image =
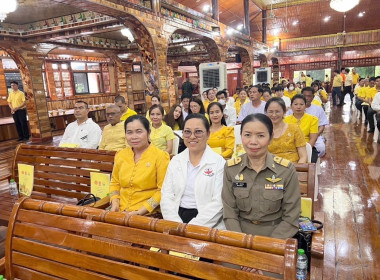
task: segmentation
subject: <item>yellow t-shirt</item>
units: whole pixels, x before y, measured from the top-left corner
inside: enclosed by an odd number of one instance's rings
[[[137,115],[137,113],[133,110],[129,108],[127,108],[127,110],[121,117],[121,121],[123,121],[127,120],[127,118],[131,117],[129,116]]]
[[[106,125],[103,130],[101,141],[99,145],[99,150],[119,151],[129,146],[126,141],[124,125],[125,121],[122,121],[117,124],[113,126],[110,124]]]
[[[152,126],[151,127],[151,131],[150,138],[153,145],[163,151],[166,151],[167,147],[167,141],[174,140],[175,136],[172,129],[168,126],[165,124],[163,124],[158,128],[157,129]]]
[[[370,88],[365,86],[363,87],[361,87],[358,92],[357,96],[365,100],[367,100],[367,90]],[[365,102],[364,102],[360,105],[364,106],[366,105],[368,106],[369,104]]]
[[[146,113],[146,117],[151,124],[151,120],[149,114],[149,109]],[[166,115],[166,111],[164,109],[164,117]],[[167,123],[163,121],[162,121],[165,125]]]
[[[134,160],[134,153],[132,148],[127,148],[120,151],[115,155],[115,159],[110,186],[110,200],[120,198],[120,211],[134,211],[139,210],[143,205],[151,213],[159,205],[161,198],[161,190],[162,186],[170,159],[168,153],[162,151],[152,145],[150,145],[143,153],[137,164]]]
[[[291,91],[284,91],[284,96],[285,96],[291,99],[297,94],[297,91],[295,90]]]
[[[296,94],[301,94],[302,90],[301,88],[296,88],[295,91],[296,89]]]
[[[176,121],[173,128],[173,131],[180,130],[181,130],[179,125]]]
[[[9,103],[11,103],[12,107],[15,108],[21,106],[25,101],[25,95],[22,91],[18,90],[15,92],[10,92],[7,101]]]
[[[214,102],[217,102],[217,99],[215,99],[211,102],[210,100],[206,99],[203,103],[203,105],[206,112],[209,105],[210,104]]]
[[[354,74],[352,74],[353,80],[353,84],[357,84],[360,77],[358,73]]]
[[[312,78],[310,77],[306,77],[306,82],[305,80],[306,84],[306,87],[311,87],[312,82]]]
[[[210,136],[207,142],[210,147],[212,148],[216,148],[220,147],[221,149],[221,155],[225,158],[229,158],[232,156],[234,148],[235,142],[234,127],[230,127],[224,126],[218,131],[213,133],[210,133]]]
[[[327,92],[325,90],[321,89],[320,91],[319,89],[319,93],[323,98],[327,99]],[[316,96],[318,92],[316,92],[315,94]]]
[[[360,89],[365,88],[360,86],[361,85],[357,85],[354,90],[354,94],[357,95],[358,95],[358,94],[360,90]]]
[[[239,100],[238,98],[234,104],[234,109],[235,107],[236,111],[237,116],[238,116],[241,110],[241,107],[245,104],[251,101],[247,97],[242,105],[240,98]]]
[[[314,100],[310,103],[318,106],[322,106],[322,104],[319,100],[315,99],[312,99]]]
[[[369,87],[367,87],[365,92],[366,96],[366,98],[369,102],[369,100],[373,100],[375,96],[378,91],[376,88],[376,86],[375,86],[371,88]]]
[[[289,124],[297,124],[300,128],[304,135],[306,142],[309,142],[309,137],[311,133],[313,133],[317,134],[318,132],[318,126],[319,122],[318,118],[312,115],[305,113],[304,114],[300,120],[296,119],[293,114],[286,117],[285,117],[284,121]]]
[[[341,87],[343,83],[343,79],[341,75],[336,75],[333,80],[333,87]]]
[[[306,142],[303,133],[299,127],[295,124],[288,124],[287,128],[283,135],[278,138],[273,138],[269,146],[268,147],[268,151],[273,154],[280,157],[284,158],[296,163],[299,159],[297,148],[306,146]]]

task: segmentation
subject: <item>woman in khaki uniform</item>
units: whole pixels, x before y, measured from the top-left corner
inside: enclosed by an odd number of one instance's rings
[[[296,171],[294,165],[288,160],[275,156],[268,152],[268,147],[273,135],[273,128],[271,120],[264,114],[254,114],[246,117],[243,121],[241,127],[241,138],[246,153],[240,157],[227,161],[224,174],[224,183],[222,192],[223,210],[223,217],[227,230],[278,238],[291,238],[298,232],[298,220],[300,213],[300,189]]]

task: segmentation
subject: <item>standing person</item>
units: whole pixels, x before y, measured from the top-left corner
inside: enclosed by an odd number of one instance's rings
[[[183,133],[183,138],[187,149],[181,153],[173,157],[169,165],[165,178],[162,189],[161,209],[164,219],[181,223],[186,223],[220,229],[225,229],[222,217],[223,206],[222,204],[221,193],[223,185],[223,175],[225,160],[211,149],[207,144],[210,133],[209,121],[202,114],[191,114],[185,121]]]
[[[169,111],[168,114],[165,115],[164,120],[164,121],[173,131],[178,130],[182,130],[183,128],[184,119],[183,118],[182,109],[180,105],[176,104],[172,106]]]
[[[122,150],[115,155],[115,161],[112,173],[110,188],[110,195],[111,211],[125,211],[132,215],[151,215],[156,213],[161,200],[161,188],[170,159],[167,153],[159,149],[149,142],[150,128],[149,121],[144,117],[139,115],[135,115],[125,120],[125,131],[126,139],[130,147]]]
[[[297,124],[288,124],[284,122],[284,118],[286,113],[286,107],[285,103],[282,99],[278,97],[274,97],[266,103],[265,110],[266,115],[271,119],[273,126],[273,137],[271,142],[268,147],[268,151],[273,154],[291,161],[294,163],[306,163],[307,159],[306,142],[303,134],[301,130]]]
[[[235,105],[234,105],[236,110],[237,116],[239,116],[241,109],[241,107],[245,104],[249,102],[249,98],[247,98],[247,91],[244,89],[242,89],[239,91],[238,98],[235,103]]]
[[[18,141],[25,141],[29,140],[29,131],[27,119],[26,105],[27,101],[23,92],[19,90],[18,83],[17,81],[12,81],[11,84],[12,91],[10,92],[7,100],[9,108],[11,109],[11,113],[15,123],[18,135],[19,136]]]
[[[343,87],[343,79],[339,72],[339,70],[334,70],[333,76],[334,74],[332,94],[333,104],[334,106],[337,105],[336,99],[340,100],[342,85]]]
[[[309,73],[306,77],[305,84],[306,82],[306,87],[311,87],[311,85],[313,81],[313,80],[310,75]]]
[[[246,153],[239,157],[227,161],[224,173],[222,196],[223,206],[223,219],[228,230],[283,239],[293,237],[297,232],[299,227],[298,222],[301,206],[300,189],[296,169],[290,161],[272,154],[267,150],[273,135],[273,128],[271,120],[264,114],[253,114],[246,117],[242,122],[241,131],[242,143]]]
[[[151,130],[150,137],[152,144],[161,150],[166,151],[169,155],[172,154],[173,146],[173,139],[176,139],[172,129],[170,127],[163,123],[163,119],[164,111],[163,107],[160,105],[153,105],[149,110],[149,115],[151,119]]]
[[[216,96],[217,92],[216,93],[214,89],[209,89],[207,92],[207,100],[203,101],[203,106],[206,111],[208,106],[208,105],[213,102],[214,102],[218,101],[216,100]]]
[[[223,112],[223,109],[221,104],[217,102],[212,102],[209,106],[207,111],[210,118],[210,136],[207,142],[210,147],[212,148],[226,159],[231,158],[234,148],[235,142],[234,127],[227,127]],[[219,148],[219,153],[215,150]]]
[[[227,103],[227,93],[224,91],[219,91],[217,94],[217,103],[218,101],[221,105],[223,109],[223,112],[226,124],[228,127],[236,125],[236,109],[228,104]]]
[[[104,127],[102,137],[98,149],[101,150],[105,150],[118,151],[123,149],[127,147],[125,136],[124,121],[120,121],[121,115],[120,109],[117,105],[113,104],[106,107],[106,116],[108,124]]]
[[[185,120],[189,113],[189,108],[190,100],[191,98],[187,96],[182,95],[181,98],[181,103],[183,119]]]
[[[340,103],[338,106],[340,107],[344,105],[344,99],[347,93],[348,94],[350,95],[350,97],[352,103],[353,93],[353,78],[351,74],[349,73],[350,71],[351,70],[347,68],[345,69],[346,77],[344,83],[344,87],[343,92],[340,97]]]
[[[194,88],[193,84],[190,81],[188,77],[185,82],[182,85],[182,95],[184,95],[191,98],[193,94]]]
[[[244,118],[250,114],[260,113],[264,114],[264,110],[266,102],[261,100],[262,95],[263,93],[263,89],[258,85],[254,85],[256,86],[252,86],[249,90],[249,97],[251,102],[247,103],[248,104],[243,105],[241,111],[237,120],[237,124],[240,124],[244,119]]]
[[[352,70],[353,86],[354,90],[359,81],[360,77],[361,76],[357,73],[356,68],[353,68]]]
[[[66,144],[72,144],[76,145],[80,148],[96,149],[101,139],[102,132],[98,124],[97,124],[90,118],[88,118],[89,108],[87,103],[80,100],[75,103],[74,108],[74,114],[76,121],[70,123],[66,128],[63,136],[60,142],[59,146],[63,146]]]
[[[134,115],[138,114],[133,110],[128,107],[128,104],[123,96],[120,95],[115,98],[115,105],[117,105],[120,109],[122,116],[121,115],[121,120],[124,121],[129,117],[133,115]]]
[[[318,160],[318,152],[315,147],[316,142],[318,137],[318,118],[312,115],[305,113],[306,107],[306,98],[302,95],[297,95],[292,98],[291,108],[293,113],[285,118],[284,121],[289,124],[297,124],[301,129],[304,135],[305,139],[313,148],[313,150],[311,162],[314,163]]]

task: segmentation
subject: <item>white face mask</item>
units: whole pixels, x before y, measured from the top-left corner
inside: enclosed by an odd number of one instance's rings
[[[295,87],[291,86],[290,85],[289,90],[294,90],[294,88]]]
[[[226,101],[223,99],[221,99],[217,101],[223,106],[226,105]]]

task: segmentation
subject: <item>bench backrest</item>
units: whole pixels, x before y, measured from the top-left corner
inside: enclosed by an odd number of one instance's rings
[[[312,199],[312,219],[314,215],[314,194],[315,184],[316,168],[314,163],[304,163],[302,164],[293,164],[295,165],[298,176],[299,183],[300,187],[301,195]]]
[[[29,279],[58,279],[51,276],[68,279],[185,279],[186,277],[208,279],[275,279],[242,271],[239,266],[246,266],[281,275],[285,279],[296,279],[296,240],[292,239],[283,240],[266,237],[247,235],[242,233],[226,231],[139,216],[131,216],[125,213],[108,212],[103,210],[25,198],[21,198],[13,209],[9,225],[6,246],[5,267],[8,279],[15,277],[24,279],[27,274]],[[178,252],[202,258],[197,260],[176,256],[168,252]],[[154,252],[151,247],[161,249]]]
[[[34,166],[34,186],[32,196],[37,198],[57,200],[75,203],[89,193],[91,188],[90,172],[98,172],[110,174],[110,176],[112,172],[115,152],[99,150],[75,148],[67,148],[39,145],[31,145],[21,144],[16,149],[15,155],[12,166],[12,176],[18,183],[18,164],[22,163]]]

